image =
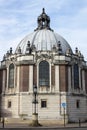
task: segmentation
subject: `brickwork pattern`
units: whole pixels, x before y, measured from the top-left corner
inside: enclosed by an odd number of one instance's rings
[[[28,91],[29,87],[29,66],[20,66],[20,92],[24,92]]]
[[[66,91],[67,93],[68,89],[68,70],[67,66],[63,65],[60,65],[59,68],[59,72],[60,76],[59,74],[60,79],[59,77],[60,87],[60,91]]]

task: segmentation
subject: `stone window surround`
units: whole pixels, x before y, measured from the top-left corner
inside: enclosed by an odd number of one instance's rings
[[[45,99],[41,99],[41,108],[47,108],[47,100]]]

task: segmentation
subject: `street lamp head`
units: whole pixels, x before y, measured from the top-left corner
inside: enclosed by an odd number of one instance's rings
[[[33,87],[33,93],[36,94],[37,94],[37,86],[35,84]]]

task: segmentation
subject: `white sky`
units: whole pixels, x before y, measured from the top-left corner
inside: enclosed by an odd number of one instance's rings
[[[8,48],[12,47],[14,53],[15,49],[20,41],[28,34],[34,31],[35,28],[36,30],[37,24],[37,17],[42,13],[42,9],[43,7],[45,8],[45,12],[50,16],[51,21],[50,25],[53,30],[65,38],[72,48],[73,52],[77,46],[78,48],[84,56],[86,61],[87,59],[87,0],[0,0],[0,60],[1,62],[3,55],[10,49]]]

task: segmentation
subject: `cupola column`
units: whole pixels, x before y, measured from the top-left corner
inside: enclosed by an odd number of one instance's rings
[[[72,77],[71,72],[71,66],[68,66],[68,90],[70,93],[71,89],[72,86],[71,85],[71,77],[72,79],[71,75]]]
[[[30,65],[29,68],[29,92],[33,92],[33,65]]]
[[[2,92],[3,94],[5,92],[6,82],[6,70],[3,70],[3,80],[2,85],[3,86],[2,89],[3,87]]]
[[[81,81],[82,83],[81,79],[82,81],[81,76],[82,72],[81,74],[81,68],[79,66],[79,87],[81,90],[82,85]]]
[[[82,70],[82,86],[84,92],[85,90],[85,72],[86,71]]]
[[[7,81],[6,92],[8,92],[8,85],[9,81],[8,83],[9,79],[9,68],[7,66]]]
[[[59,65],[55,65],[55,91],[58,92],[59,92]]]
[[[17,66],[17,87],[16,92],[19,93],[20,80],[20,66]]]

